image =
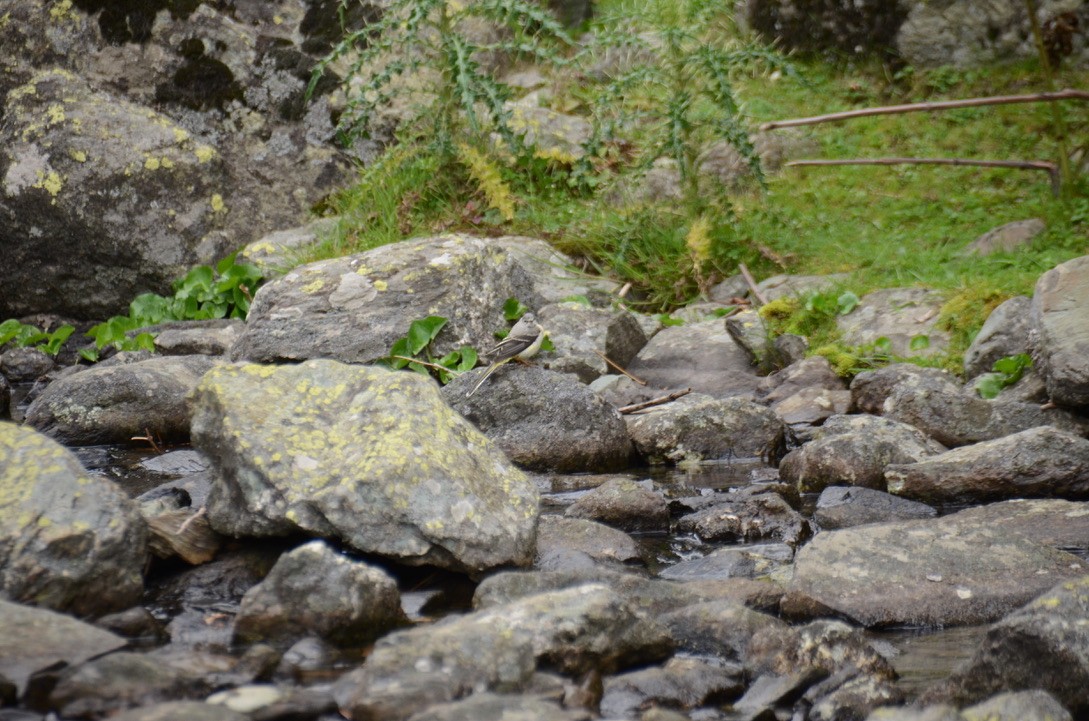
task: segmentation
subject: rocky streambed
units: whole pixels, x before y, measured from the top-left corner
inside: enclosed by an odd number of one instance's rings
[[[12,422],[0,422],[0,718],[239,719],[1004,719],[1085,718],[1089,711],[1089,457],[1086,355],[1078,352],[1089,331],[1089,256],[1043,275],[1034,296],[981,334],[969,357],[1032,351],[1036,371],[989,402],[951,374],[902,363],[859,374],[848,387],[821,357],[804,357],[804,339],[769,339],[753,311],[718,318],[714,304],[688,309],[686,324],[667,328],[611,303],[608,285],[563,271],[563,258],[539,241],[441,236],[295,269],[259,290],[248,322],[162,328],[157,356],[121,354],[97,365],[15,374],[26,353],[4,352],[0,365],[13,382]],[[414,318],[440,313],[449,319],[433,352],[467,343],[485,347],[509,296],[535,310],[556,345],[532,367],[506,365],[469,398],[481,368],[442,387],[424,376],[372,366]],[[927,296],[894,296],[906,340],[927,322]],[[768,280],[763,292],[801,293],[823,279]],[[852,324],[867,314],[889,323],[881,295],[863,298]],[[631,374],[613,376],[603,355]]]

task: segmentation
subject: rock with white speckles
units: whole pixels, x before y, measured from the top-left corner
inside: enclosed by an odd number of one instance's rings
[[[269,536],[301,532],[340,540],[349,547],[409,564],[428,564],[476,574],[497,566],[530,565],[535,554],[538,494],[534,485],[486,437],[444,403],[434,382],[417,374],[315,359],[299,365],[273,366],[242,364],[220,366],[206,374],[194,394],[193,443],[211,459],[219,474],[208,500],[208,514],[216,530],[230,536]]]
[[[25,412],[27,424],[69,445],[87,445],[130,442],[133,437],[150,434],[162,440],[186,440],[189,435],[190,416],[186,401],[187,394],[196,386],[202,375],[215,365],[216,360],[206,355],[151,358],[144,361],[107,367],[97,367],[69,375],[49,385]]]
[[[110,480],[88,475],[73,454],[35,430],[0,421],[0,598],[89,617],[120,610],[138,602],[143,590],[142,572],[147,555],[146,527],[135,505]]]
[[[1061,405],[1077,407],[1089,407],[1089,254],[1066,262],[1042,275],[1037,282],[1031,308],[1032,337],[1037,369],[1046,380],[1048,394],[1053,401]]]

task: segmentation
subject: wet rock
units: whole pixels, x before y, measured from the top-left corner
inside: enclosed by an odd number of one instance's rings
[[[829,486],[846,485],[884,490],[886,484],[884,474],[886,467],[894,463],[913,463],[939,454],[946,449],[912,426],[889,419],[867,415],[838,415],[831,418],[814,433],[814,439],[800,448],[790,452],[780,462],[780,479],[796,485],[801,492],[818,492]]]
[[[735,602],[725,601],[712,601],[704,603],[693,604],[659,616],[658,620],[668,628],[679,649],[694,654],[708,654],[733,662],[744,662],[748,660],[750,640],[759,632],[772,628],[787,627],[786,623],[768,614],[755,611]]]
[[[808,689],[796,707],[808,708],[808,718],[814,721],[833,721],[846,718],[861,718],[873,709],[904,700],[904,695],[892,681],[865,673],[849,665],[841,668],[824,680]]]
[[[1089,305],[1089,256],[1083,256],[1066,262],[1042,275],[1037,282],[1031,308],[1031,322],[1034,334],[1033,345],[1037,369],[1046,379],[1048,394],[1056,404],[1072,406],[1089,406],[1089,325],[1085,318],[1085,310]]]
[[[24,348],[12,348],[0,354],[0,373],[9,381],[15,383],[33,381],[49,373],[54,367],[54,360],[40,349],[29,347]]]
[[[965,394],[951,388],[951,384],[937,379],[920,376],[904,381],[894,387],[882,407],[885,416],[914,426],[944,445],[950,447],[961,446],[999,438],[1040,426],[1048,425],[1080,435],[1089,434],[1089,422],[1061,409],[1042,409],[1038,405],[1000,401],[988,401],[976,396]]]
[[[940,388],[951,394],[958,392],[959,386],[956,378],[946,371],[933,368],[926,368],[907,363],[896,363],[871,371],[864,371],[855,376],[850,386],[853,404],[857,412],[878,415],[882,414],[885,401],[894,389],[903,382]]]
[[[977,503],[1014,498],[1049,497],[1080,499],[1089,497],[1089,439],[1047,426],[1043,426],[953,450],[914,463],[889,465],[885,472],[889,491],[905,497],[930,503],[967,502]]]
[[[1036,543],[1019,534],[950,516],[938,519],[883,523],[820,533],[796,554],[793,577],[780,608],[788,618],[836,615],[868,627],[900,625],[923,626],[973,625],[993,621],[1060,580],[1086,574],[1089,564],[1077,557]]]
[[[629,433],[639,453],[651,461],[715,460],[734,457],[775,456],[783,442],[784,426],[771,410],[754,402],[738,398],[714,398],[698,393],[692,393],[666,404],[625,416]]]
[[[743,348],[734,341],[726,330],[721,320],[708,321],[664,328],[656,334],[638,354],[627,370],[656,388],[690,388],[695,392],[717,397],[752,395],[761,380]]]
[[[601,715],[606,718],[637,718],[639,710],[654,706],[687,710],[706,705],[716,705],[735,698],[744,690],[744,672],[741,666],[708,659],[675,657],[660,667],[653,667],[611,677],[605,681],[604,694],[601,700]]]
[[[936,517],[938,511],[933,507],[874,489],[842,486],[829,486],[823,490],[818,500],[813,518],[823,530],[833,530],[867,524]]]
[[[463,374],[442,388],[441,396],[453,408],[493,441],[513,462],[530,469],[564,472],[607,471],[618,470],[628,465],[633,452],[625,422],[616,409],[572,376],[534,367],[523,367],[511,362],[496,370],[472,396],[467,395],[480,380],[484,370]]]
[[[539,697],[482,692],[474,694],[462,700],[434,705],[411,716],[408,721],[589,721],[596,717],[590,712],[583,709],[562,708],[557,703]]]
[[[543,306],[537,314],[540,323],[547,330],[556,350],[547,358],[547,367],[553,370],[575,374],[584,383],[590,383],[599,377],[615,370],[601,355],[623,368],[627,367],[647,342],[647,336],[633,314],[623,309],[596,308],[580,302],[567,302]]]
[[[951,676],[926,692],[924,698],[930,702],[942,701],[962,705],[979,701],[999,692],[1039,689],[1050,693],[1077,718],[1089,710],[1089,651],[1089,575],[1063,581],[1014,612],[992,625],[971,660],[957,669]]]
[[[664,579],[678,581],[742,578],[759,579],[793,561],[794,549],[785,544],[758,544],[737,548],[724,548],[718,549],[703,557],[682,561],[660,572],[659,577]]]
[[[802,669],[785,675],[765,674],[753,680],[745,694],[732,705],[733,716],[730,720],[738,719],[742,721],[770,721],[788,713],[791,705],[810,687],[821,680],[826,674],[816,669]]]
[[[653,622],[637,617],[619,596],[601,585],[590,585],[542,594],[460,617],[452,617],[431,626],[397,632],[380,640],[364,666],[340,679],[333,690],[342,711],[351,718],[405,719],[434,704],[455,701],[473,691],[517,692],[527,685],[538,662],[568,673],[579,673],[595,668],[607,671],[662,659],[673,649],[665,630]]]
[[[756,542],[770,540],[796,547],[808,538],[811,530],[808,521],[796,511],[778,494],[768,493],[722,503],[682,517],[677,521],[677,531],[681,533],[694,533],[706,542]]]
[[[141,460],[138,465],[142,469],[147,472],[169,477],[187,476],[204,472],[210,470],[210,461],[200,452],[192,449],[184,448],[177,450],[173,450]]]
[[[568,518],[551,515],[542,515],[538,525],[537,548],[538,559],[536,565],[540,568],[546,566],[549,559],[564,551],[580,551],[599,562],[627,563],[641,562],[641,557],[634,540],[624,532],[601,523],[581,518]]]
[[[15,696],[22,697],[32,676],[48,669],[56,670],[78,665],[90,659],[121,648],[127,643],[124,638],[66,615],[43,609],[0,600],[0,677],[13,684]]]
[[[168,639],[164,626],[144,606],[136,606],[127,610],[103,616],[96,620],[95,625],[125,638],[143,641],[164,641]]]
[[[355,255],[300,266],[262,286],[255,295],[244,334],[232,351],[233,358],[262,362],[295,361],[311,358],[328,358],[350,363],[367,363],[387,356],[394,342],[406,334],[412,321],[436,314],[449,320],[432,345],[432,352],[439,357],[466,344],[483,349],[494,345],[493,331],[507,326],[502,313],[503,304],[511,296],[533,309],[543,305],[544,297],[537,284],[548,287],[550,275],[539,280],[523,265],[522,256],[509,250],[502,242],[461,235],[447,235],[393,244]],[[536,247],[548,245],[541,241],[529,241]]]
[[[843,336],[843,342],[848,345],[861,346],[874,343],[880,338],[887,338],[890,344],[890,352],[901,357],[914,356],[933,356],[945,351],[949,342],[949,334],[937,326],[939,312],[945,297],[939,292],[926,289],[897,288],[876,291],[866,294],[854,310],[837,318],[837,325]],[[924,347],[912,347],[922,336],[927,339]]]
[[[171,356],[197,355],[220,356],[226,355],[243,332],[245,325],[243,321],[238,319],[219,319],[208,321],[178,321],[156,326],[155,347],[160,354]]]
[[[171,701],[127,710],[110,717],[114,721],[177,721],[181,719],[188,721],[249,721],[250,717],[220,705],[207,703],[200,701]]]
[[[243,597],[234,628],[234,639],[246,642],[263,641],[286,646],[310,633],[337,644],[356,647],[365,646],[386,632],[407,623],[401,605],[396,581],[382,570],[339,554],[322,541],[312,541],[281,556],[267,576]]]
[[[1026,220],[1014,221],[992,229],[977,238],[965,248],[964,253],[982,256],[987,256],[997,252],[1010,253],[1014,252],[1023,246],[1030,244],[1034,239],[1046,230],[1046,225],[1044,221],[1036,218]]]
[[[5,598],[89,617],[127,608],[138,601],[143,589],[142,573],[146,557],[146,527],[135,506],[111,481],[87,474],[73,454],[38,432],[6,422],[0,422],[0,486],[3,490],[4,513],[0,513],[0,592]]]
[[[640,575],[619,572],[598,566],[588,569],[559,572],[504,572],[488,577],[477,587],[473,602],[474,608],[491,608],[539,593],[572,588],[601,582],[623,597],[628,605],[637,612],[655,618],[665,613],[694,604],[718,600],[729,600],[736,603],[765,607],[776,607],[781,592],[773,584],[762,581],[752,582],[745,579],[731,579],[724,581],[693,581],[682,583],[647,578]]]
[[[185,398],[204,374],[215,365],[215,361],[205,356],[161,357],[115,367],[96,367],[68,376],[49,385],[26,411],[26,423],[66,444],[77,445],[128,442],[135,436],[151,435],[164,440],[185,440],[189,437],[190,416]]]
[[[208,500],[208,514],[216,530],[227,535],[283,535],[299,531],[318,536],[338,538],[359,551],[391,557],[408,564],[429,564],[476,573],[499,565],[530,565],[534,553],[538,498],[536,489],[489,441],[443,402],[435,383],[419,375],[317,360],[293,366],[272,367],[245,364],[219,367],[205,376],[194,395],[193,443],[213,460],[221,475]]]
[[[207,698],[207,703],[222,706],[239,713],[244,713],[253,721],[285,721],[291,719],[312,719],[323,718],[322,714],[332,715],[338,709],[328,686],[307,688],[289,687],[281,687],[265,684],[250,684],[218,692]]]
[[[584,495],[566,510],[565,515],[569,518],[582,518],[600,522],[625,531],[640,532],[663,532],[668,530],[670,518],[668,503],[662,495],[652,490],[648,484],[622,479],[616,479],[607,482]]]
[[[964,356],[964,370],[966,378],[970,379],[990,371],[996,361],[1004,357],[1030,352],[1030,311],[1032,300],[1024,296],[1017,296],[1004,302],[992,311]]]

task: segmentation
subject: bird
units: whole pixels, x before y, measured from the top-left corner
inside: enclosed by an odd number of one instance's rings
[[[466,397],[472,396],[498,367],[513,359],[528,359],[539,351],[545,336],[544,328],[536,320],[535,315],[531,312],[526,312],[512,328],[507,336],[494,347],[489,354],[493,360],[481,378],[471,390],[467,393]]]

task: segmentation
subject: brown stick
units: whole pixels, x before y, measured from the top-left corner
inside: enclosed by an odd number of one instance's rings
[[[758,288],[754,278],[744,262],[739,263],[739,270],[754,297],[762,305],[766,305],[769,301]]]
[[[788,127],[793,127],[839,121],[862,117],[925,111],[926,112],[961,108],[1005,104],[1044,102],[1053,102],[1063,100],[1089,100],[1089,92],[1071,89],[1065,89],[1060,91],[1024,95],[996,96],[947,101],[918,103],[860,109],[809,117],[767,122],[760,126],[760,130],[765,131]]]
[[[920,164],[1012,168],[1044,171],[1049,174],[1053,193],[1058,195],[1061,183],[1059,169],[1056,164],[1045,161],[1024,161],[978,160],[959,158],[924,158],[893,157],[887,158],[825,159],[806,159],[787,162],[784,167],[827,166]]]
[[[594,352],[605,361],[608,365],[612,367],[622,374],[629,378],[638,384],[643,386],[647,385],[647,381],[639,378],[632,374],[615,362],[610,359],[603,353],[595,349]]]
[[[637,411],[671,402],[690,393],[692,388],[688,388],[683,390],[672,393],[668,395],[653,399],[644,402],[622,407],[618,409],[619,413],[624,414],[630,414]]]

